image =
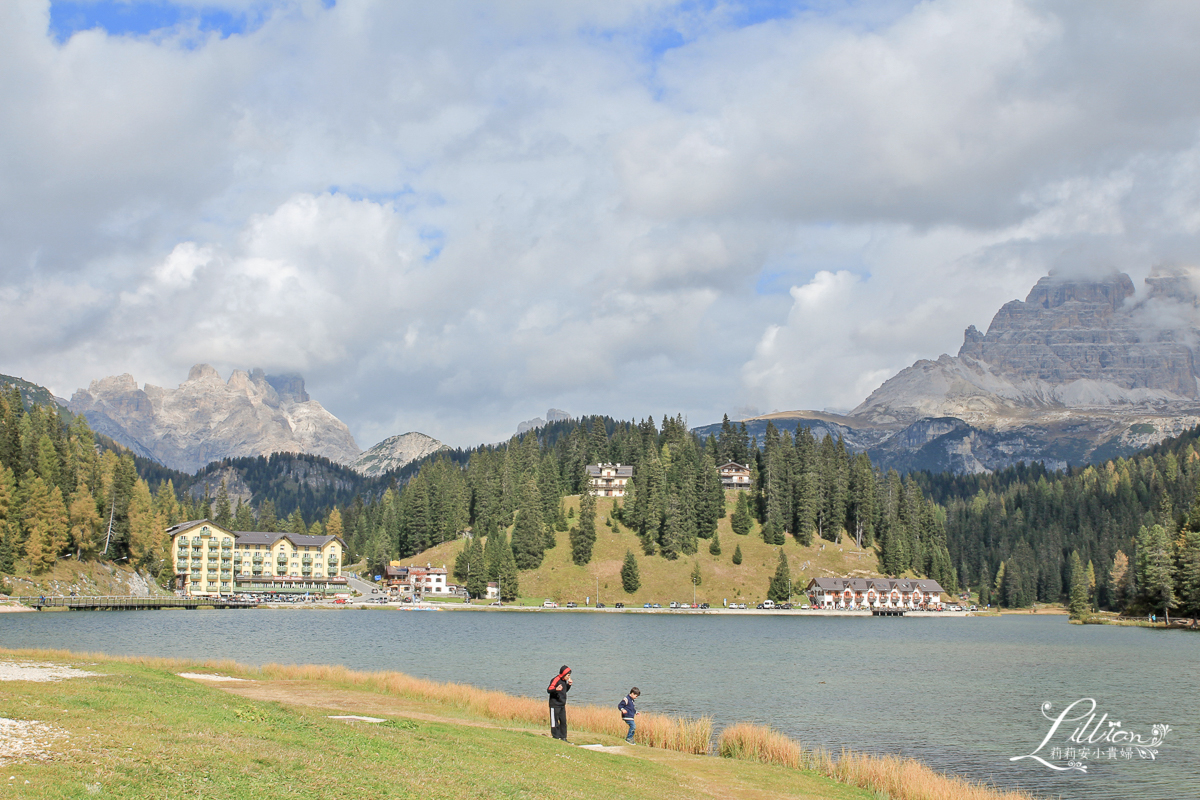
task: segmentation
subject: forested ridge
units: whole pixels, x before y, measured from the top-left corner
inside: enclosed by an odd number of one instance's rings
[[[1093,607],[1143,613],[1171,611],[1194,616],[1200,613],[1200,458],[1197,447],[1198,428],[1133,456],[1061,472],[1050,472],[1040,465],[1020,465],[989,475],[915,474],[923,490],[945,508],[948,543],[962,584],[979,590],[982,601],[1022,608],[1036,602],[1072,601],[1073,612],[1082,615]]]
[[[689,431],[682,417],[626,422],[598,416],[556,423],[496,445],[439,453],[396,474],[369,481],[315,457],[279,454],[266,458],[229,460],[207,469],[234,467],[256,494],[253,504],[232,503],[223,486],[213,496],[194,497],[185,489],[199,477],[179,476],[111,449],[100,448],[83,417],[69,419],[53,406],[26,407],[15,391],[0,397],[0,514],[0,570],[11,572],[19,558],[33,571],[46,570],[61,558],[126,560],[169,580],[167,527],[185,519],[209,518],[233,530],[280,530],[343,535],[353,560],[364,559],[372,570],[474,531],[469,543],[488,551],[489,576],[511,564],[513,592],[520,570],[535,569],[563,531],[575,564],[588,564],[597,534],[594,502],[585,494],[577,519],[564,513],[563,497],[580,493],[587,484],[586,465],[613,462],[634,466],[627,495],[604,523],[636,532],[643,558],[679,559],[704,546],[718,555],[717,522],[727,511],[717,465],[731,460],[751,466],[757,489],[739,494],[732,521],[735,533],[748,536],[757,518],[764,541],[780,545],[789,534],[805,544],[817,536],[833,542],[848,534],[864,544],[880,543],[882,567],[892,573],[929,574],[951,587],[955,586],[941,513],[911,478],[877,472],[864,455],[850,456],[842,442],[769,429],[761,445],[727,420],[720,434],[705,439]],[[299,474],[320,468],[322,496]]]

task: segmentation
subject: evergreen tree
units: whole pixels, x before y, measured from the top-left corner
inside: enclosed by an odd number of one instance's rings
[[[1116,609],[1124,609],[1131,596],[1129,580],[1133,573],[1129,570],[1128,557],[1119,549],[1115,555],[1109,574],[1108,584],[1110,588],[1111,602]]]
[[[244,532],[254,530],[256,525],[252,509],[249,503],[244,503],[239,496],[234,515],[233,525],[235,531]],[[166,521],[170,522],[169,517]]]
[[[742,553],[740,547],[740,543],[735,548],[734,553],[732,557],[732,563],[735,565],[739,565],[743,562],[743,558]]]
[[[1176,583],[1181,613],[1195,619],[1200,616],[1200,530],[1184,530],[1180,549]]]
[[[1077,550],[1070,555],[1070,594],[1069,609],[1070,617],[1074,619],[1085,619],[1090,613],[1085,571]]]
[[[709,544],[709,553],[714,556],[719,556],[721,553],[721,547],[718,534],[714,531]]]
[[[698,562],[694,562],[693,569],[690,576],[690,581],[695,588],[702,584],[702,577]]]
[[[580,566],[586,565],[591,559],[597,536],[595,523],[596,509],[596,500],[591,491],[585,489],[580,496],[580,513],[578,527],[571,529],[570,536],[573,562]]]
[[[777,568],[768,586],[768,598],[777,603],[787,602],[790,598],[790,571],[786,555],[780,547]]]
[[[233,530],[234,517],[227,489],[226,480],[223,478],[220,483],[214,506],[214,515],[213,522],[226,530]]]
[[[986,564],[981,568],[978,591],[979,599],[979,605],[987,607],[991,602],[991,593],[992,589],[991,582],[991,576]]]
[[[257,517],[257,523],[256,530],[264,532],[277,532],[279,528],[274,502],[268,499],[263,501],[260,505]]]
[[[307,534],[307,525],[302,514],[298,508],[289,516],[287,524],[288,532],[296,534]]]
[[[526,570],[535,569],[541,565],[544,555],[544,540],[540,516],[536,509],[523,508],[518,511],[513,529],[511,547],[518,569]]]
[[[624,591],[629,594],[637,592],[640,587],[640,579],[638,565],[635,557],[632,551],[627,550],[621,571],[622,586]]]
[[[743,491],[738,491],[737,496],[737,500],[734,512],[731,518],[731,525],[734,533],[740,535],[746,535],[750,532],[752,525],[752,521],[748,499],[747,492]]]
[[[472,598],[485,598],[487,593],[488,573],[483,546],[479,536],[472,536],[467,558],[467,577],[465,583],[468,594]]]
[[[1146,609],[1152,611],[1162,611],[1166,616],[1176,604],[1172,574],[1171,544],[1166,529],[1161,525],[1156,524],[1149,526],[1142,526],[1139,530],[1136,539],[1137,549],[1136,553],[1137,563],[1136,576],[1140,603]]]
[[[498,566],[496,580],[499,585],[500,599],[505,602],[515,601],[519,595],[519,574],[513,551],[503,533],[500,533],[499,551],[501,558]]]

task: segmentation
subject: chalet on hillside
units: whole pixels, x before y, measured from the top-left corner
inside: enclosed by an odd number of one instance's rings
[[[751,474],[749,466],[730,461],[718,468],[723,489],[749,490],[751,486]]]
[[[588,465],[586,469],[589,477],[591,494],[602,497],[624,497],[626,484],[632,477],[633,467],[629,465],[602,463],[603,464]]]

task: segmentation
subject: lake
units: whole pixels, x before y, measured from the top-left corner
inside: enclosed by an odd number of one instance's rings
[[[1091,800],[1198,797],[1200,694],[1196,690],[1200,637],[1187,632],[1068,624],[1062,616],[1037,615],[967,618],[849,618],[801,616],[511,612],[265,609],[261,610],[31,613],[0,615],[0,645],[11,648],[42,647],[132,655],[233,659],[242,663],[332,663],[360,670],[390,670],[537,697],[563,663],[574,668],[571,702],[615,705],[632,685],[640,686],[640,709],[682,715],[712,715],[718,728],[740,720],[769,724],[807,744],[913,756],[941,770],[1047,795]],[[1153,760],[1105,743],[1089,745],[1086,759],[1066,737],[1082,722],[1064,723],[1037,756],[1065,767],[1069,745],[1086,771],[1056,771],[1031,759],[1012,763],[1011,757],[1033,753],[1051,728],[1042,703],[1052,718],[1083,697],[1096,701],[1095,717],[1149,739],[1154,723],[1171,726]]]

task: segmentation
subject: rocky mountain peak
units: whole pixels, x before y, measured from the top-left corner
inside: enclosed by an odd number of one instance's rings
[[[430,436],[417,432],[410,432],[387,438],[361,454],[350,466],[361,474],[373,478],[447,448],[444,444]]]
[[[1131,279],[1126,274],[1114,272],[1101,279],[1068,278],[1052,272],[1048,276],[1041,278],[1031,290],[1024,302],[1029,306],[1039,306],[1044,309],[1055,309],[1072,302],[1104,307],[1114,312],[1136,293]]]
[[[68,406],[71,411],[85,416],[94,429],[131,448],[135,452],[181,471],[193,472],[216,460],[232,457],[267,455],[276,452],[301,452],[321,455],[342,463],[352,462],[361,452],[345,424],[308,397],[299,375],[269,376],[260,369],[234,371],[226,382],[211,365],[197,364],[190,369],[187,380],[173,390],[147,384],[140,390],[134,377],[127,374],[93,381],[87,390],[77,390]]]

